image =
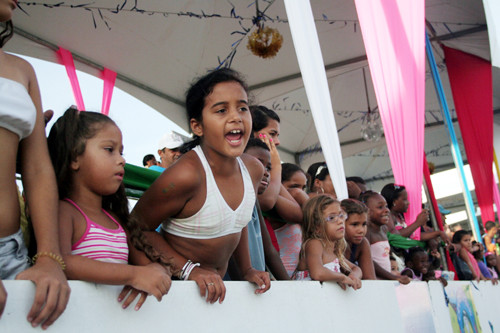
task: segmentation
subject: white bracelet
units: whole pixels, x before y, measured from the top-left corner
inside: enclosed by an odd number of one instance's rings
[[[192,263],[192,261],[188,267],[187,267],[185,272],[183,278],[184,281],[188,280],[189,277],[192,271],[195,267],[199,267],[200,265],[200,263]]]

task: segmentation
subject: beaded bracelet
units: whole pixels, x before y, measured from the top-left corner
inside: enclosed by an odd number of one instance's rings
[[[60,255],[55,254],[51,252],[39,252],[41,253],[37,253],[32,259],[33,265],[35,265],[38,258],[42,256],[46,256],[52,259],[58,263],[63,271],[66,269],[66,265],[63,259]]]

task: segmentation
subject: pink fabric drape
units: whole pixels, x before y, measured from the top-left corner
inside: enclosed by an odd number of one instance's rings
[[[71,85],[74,96],[78,110],[85,110],[85,107],[76,71],[73,59],[71,52],[63,48],[59,47],[59,50],[56,52],[61,63],[65,66]]]
[[[103,93],[101,113],[108,115],[113,93],[113,91],[117,74],[113,71],[107,68],[104,68],[102,72],[103,86]]]
[[[356,0],[355,2],[376,95],[396,184],[404,185],[407,189],[410,203],[409,211],[406,215],[407,223],[412,224],[421,210],[421,195],[424,141],[425,83],[425,1],[391,0]],[[413,236],[418,239],[421,231],[417,230]]]
[[[465,148],[474,181],[476,194],[481,213],[483,225],[490,220],[494,221],[493,200],[493,174],[492,170],[493,160],[493,122],[492,71],[490,63],[478,57],[444,46],[446,63],[456,111]]]
[[[494,201],[497,211],[497,216],[499,222],[500,220],[500,192],[498,186],[493,178],[493,191]],[[492,221],[494,221],[493,219]]]

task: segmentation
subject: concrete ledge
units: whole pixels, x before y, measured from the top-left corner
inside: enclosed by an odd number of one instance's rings
[[[405,287],[390,281],[363,281],[363,288],[357,291],[350,289],[344,292],[336,283],[300,282],[295,281],[273,282],[270,291],[262,295],[254,295],[254,286],[245,282],[226,282],[227,294],[223,304],[207,304],[201,296],[195,283],[191,281],[174,281],[168,295],[159,303],[151,296],[139,311],[134,311],[132,306],[124,311],[116,300],[121,287],[100,285],[78,281],[69,281],[72,291],[70,301],[65,312],[48,331],[53,332],[163,332],[167,331],[192,332],[318,332],[332,331],[365,332],[452,332],[452,323],[442,287],[439,282],[424,283],[416,281]],[[7,305],[0,322],[0,332],[28,332],[35,331],[25,319],[33,299],[34,287],[30,281],[3,281],[8,293]],[[500,327],[498,312],[500,300],[500,286],[493,286],[489,283],[481,283],[469,288],[480,318],[479,322],[483,332],[491,332],[490,327]],[[450,294],[467,286],[471,286],[471,282],[452,282],[447,289]]]

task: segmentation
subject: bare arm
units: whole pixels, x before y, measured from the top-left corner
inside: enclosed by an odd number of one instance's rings
[[[376,274],[378,278],[385,280],[396,280],[401,283],[403,284],[407,284],[411,282],[411,279],[407,276],[404,275],[400,276],[396,276],[384,269],[379,265],[375,262],[373,262],[375,269]]]
[[[234,258],[244,279],[250,282],[255,283],[258,287],[254,293],[259,294],[266,292],[270,287],[270,281],[269,274],[266,272],[258,271],[252,267],[249,253],[248,242],[248,231],[246,226],[242,231],[240,241],[233,254],[233,258]]]
[[[368,241],[365,237],[359,246],[359,252],[358,261],[359,267],[362,272],[362,278],[365,280],[375,280],[376,278],[375,270],[374,265],[371,254],[370,246]]]
[[[301,224],[303,218],[301,206],[298,204],[292,196],[286,189],[282,184],[281,186],[280,194],[275,207],[277,212],[281,218],[290,223],[297,223]]]
[[[351,286],[355,283],[348,277],[342,273],[335,272],[323,266],[322,253],[323,255],[323,246],[319,240],[315,239],[312,239],[307,242],[305,249],[305,256],[307,267],[310,273],[312,279],[319,281],[333,281],[346,284]]]
[[[428,211],[424,209],[418,215],[414,223],[413,223],[405,228],[399,230],[399,234],[405,237],[410,237],[413,233],[416,230],[422,226],[426,223],[429,217],[428,215]]]
[[[265,192],[257,196],[260,204],[263,211],[268,211],[272,209],[276,204],[280,192],[281,186],[281,173],[282,169],[281,164],[279,153],[273,141],[269,141],[269,136],[259,138],[268,146],[270,150],[271,160],[271,164],[270,181],[268,187]]]
[[[22,70],[29,78],[28,92],[36,108],[36,121],[34,129],[31,135],[20,142],[21,169],[22,177],[37,243],[37,253],[45,252],[60,255],[57,227],[57,216],[58,198],[56,181],[54,171],[49,156],[45,132],[45,124],[42,112],[40,94],[36,77],[33,68],[27,63],[22,60],[19,64]],[[34,327],[42,323],[42,328],[47,328],[60,316],[66,307],[70,293],[70,289],[60,265],[48,256],[41,256],[33,267],[19,274],[16,278],[33,281],[36,286],[35,298],[32,306],[28,314],[28,319]]]
[[[261,228],[262,240],[264,249],[265,259],[266,264],[271,272],[277,280],[291,280],[282,262],[279,254],[276,250],[273,244],[260,209],[258,208],[260,228]]]

